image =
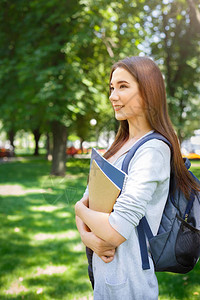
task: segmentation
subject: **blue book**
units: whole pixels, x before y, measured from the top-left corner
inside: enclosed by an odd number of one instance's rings
[[[127,176],[126,173],[121,170],[113,165],[109,162],[102,156],[99,154],[95,148],[92,148],[92,152],[91,156],[90,167],[91,169],[92,161],[95,160],[98,165],[101,169],[112,181],[116,186],[122,190],[126,176]]]
[[[89,192],[89,207],[92,209],[97,211],[110,213],[113,209],[113,206],[116,200],[123,188],[124,183],[127,175],[122,171],[114,166],[104,158],[93,148],[92,151],[90,167],[89,180],[88,186]]]

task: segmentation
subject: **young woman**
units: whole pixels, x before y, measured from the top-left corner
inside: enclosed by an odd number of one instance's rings
[[[145,215],[154,235],[157,232],[166,201],[169,189],[170,167],[173,168],[178,184],[183,192],[188,196],[188,184],[191,188],[198,189],[196,183],[186,170],[183,162],[177,137],[168,116],[165,87],[162,75],[158,67],[149,57],[128,57],[114,64],[110,76],[110,101],[115,112],[115,118],[120,121],[120,126],[114,142],[103,156],[114,165],[121,169],[124,157],[135,142],[154,131],[158,132],[168,139],[172,146],[173,154],[165,143],[156,139],[148,141],[139,148],[129,164],[128,177],[124,190],[117,199],[112,213],[108,214],[95,211],[88,208],[88,189],[82,199],[75,205],[77,227],[80,233],[83,243],[89,248],[93,250],[94,300],[116,300],[120,299],[149,300],[158,300],[158,285],[152,259],[150,258],[150,269],[143,271],[137,232],[136,228],[141,218]]]

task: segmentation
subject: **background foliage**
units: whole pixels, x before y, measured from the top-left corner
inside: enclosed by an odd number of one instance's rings
[[[68,135],[74,133],[78,135],[82,141],[91,135],[87,125],[92,116],[97,120],[96,131],[100,132],[108,126],[107,130],[116,129],[116,124],[109,121],[113,115],[108,99],[108,87],[109,73],[112,63],[127,56],[138,55],[147,55],[153,58],[159,65],[165,77],[170,115],[175,126],[180,140],[192,135],[194,129],[199,128],[199,96],[200,44],[199,40],[200,30],[199,3],[195,0],[169,0],[157,1],[142,0],[138,1],[126,0],[121,1],[101,0],[96,1],[90,0],[61,1],[51,0],[46,1],[2,0],[0,4],[0,38],[1,42],[0,55],[0,82],[1,86],[0,95],[0,118],[12,144],[17,130],[33,131],[37,143],[41,133],[53,134],[54,151],[53,155],[56,162],[52,170],[53,173],[64,173],[65,169],[59,170],[56,166],[60,160],[65,160],[64,147]],[[54,138],[55,127],[60,133],[61,139]]]
[[[96,138],[102,131],[116,130],[117,125],[114,121],[112,110],[108,100],[108,85],[110,68],[114,62],[127,56],[140,55],[147,55],[156,61],[161,69],[165,79],[170,115],[181,140],[191,136],[194,130],[200,128],[199,117],[200,111],[199,84],[200,62],[200,5],[198,0],[116,0],[80,0],[66,1],[48,0],[44,1],[32,0],[0,0],[0,121],[12,145],[17,132],[23,130],[34,134],[37,155],[38,151],[37,145],[42,133],[47,137],[48,152],[53,147],[53,164],[41,159],[17,161],[1,165],[0,180],[1,200],[0,213],[1,223],[0,236],[1,240],[0,249],[0,299],[76,299],[82,296],[91,295],[91,288],[87,276],[87,268],[85,251],[75,226],[73,205],[82,195],[86,182],[86,176],[89,166],[89,161],[69,159],[67,163],[67,176],[63,178],[50,176],[46,174],[65,175],[65,156],[67,136],[75,134],[83,141],[89,139],[93,134]],[[166,274],[158,274],[160,290],[160,299],[179,299],[183,300],[200,299],[199,280],[199,264],[194,271],[185,276]],[[96,119],[97,123],[93,130],[89,123],[91,119]],[[199,177],[199,164],[194,170]]]

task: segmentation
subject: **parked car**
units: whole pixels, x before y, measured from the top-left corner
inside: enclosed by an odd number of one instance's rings
[[[66,149],[66,154],[73,157],[75,154],[88,154],[89,152],[89,150],[84,148],[83,149],[83,153],[82,150],[80,148],[78,149],[73,146],[69,147]]]
[[[11,145],[6,147],[1,146],[0,149],[0,157],[13,157],[14,155],[14,150],[12,146]]]
[[[76,154],[78,153],[78,149],[77,149],[73,146],[69,147],[66,149],[66,154],[72,156],[72,157]]]
[[[192,160],[193,158],[195,160],[200,159],[200,155],[196,153],[187,153],[189,154],[182,155],[182,156]]]

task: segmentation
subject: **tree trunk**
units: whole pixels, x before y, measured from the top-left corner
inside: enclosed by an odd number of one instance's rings
[[[50,154],[50,137],[48,131],[46,134],[46,144],[45,142],[46,150],[46,157],[48,160],[48,158]]]
[[[53,159],[52,163],[51,174],[57,176],[65,176],[66,168],[66,154],[67,134],[67,129],[64,125],[57,121],[53,121],[52,123],[53,143]]]
[[[12,147],[13,147],[13,150],[15,148],[14,143],[15,131],[11,129],[8,133],[8,138]]]
[[[189,13],[192,25],[193,31],[200,32],[200,12],[197,5],[195,5],[195,1],[193,0],[187,0],[187,1],[189,5]]]
[[[84,142],[83,138],[80,138],[80,146],[81,152],[83,155],[83,142]]]
[[[39,129],[38,128],[34,130],[33,131],[35,142],[35,147],[34,156],[38,156],[39,154],[39,141],[41,134]]]
[[[184,121],[182,116],[184,109],[185,106],[184,103],[183,99],[180,99],[179,105],[180,109],[179,116],[178,115],[179,122],[178,131],[177,129],[177,134],[180,144],[181,144],[184,138]]]
[[[52,153],[53,149],[52,140],[52,134],[48,132],[46,134],[46,159],[50,161],[52,161]]]

